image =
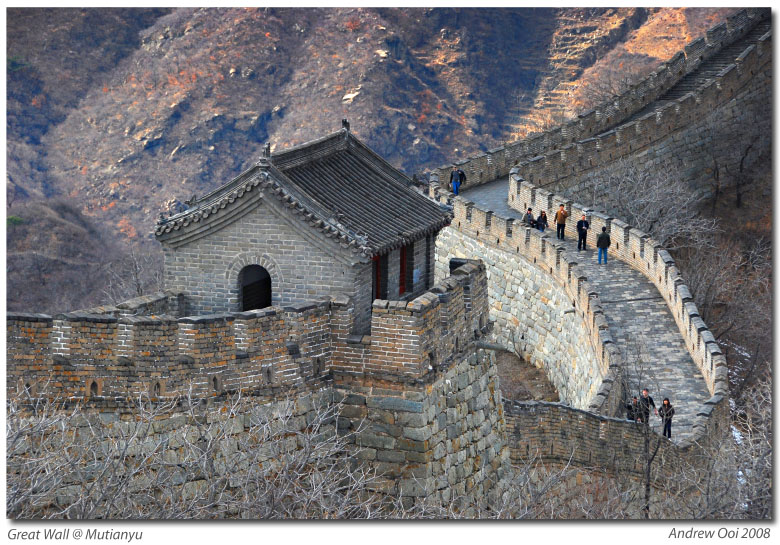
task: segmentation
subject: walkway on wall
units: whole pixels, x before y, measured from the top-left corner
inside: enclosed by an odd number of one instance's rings
[[[642,274],[623,262],[613,258],[607,265],[598,265],[595,244],[596,233],[589,235],[588,250],[577,252],[576,239],[567,238],[564,242],[567,254],[585,268],[585,273],[599,295],[614,341],[629,361],[636,361],[636,350],[642,351],[646,369],[637,369],[644,374],[636,388],[647,387],[658,406],[668,396],[676,411],[672,432],[675,443],[690,438],[694,420],[703,403],[711,397],[703,377],[686,349],[681,335],[665,301],[655,286]],[[463,191],[462,196],[481,208],[493,211],[495,215],[510,218],[520,218],[522,214],[509,208],[506,202],[507,184],[504,179]],[[653,416],[650,421],[660,432],[660,419]],[[556,240],[554,228],[550,230],[552,243]],[[569,218],[576,222],[579,218]]]
[[[619,124],[620,125],[636,120],[664,106],[670,102],[679,99],[702,86],[709,80],[717,76],[724,68],[733,63],[738,56],[749,46],[758,42],[759,38],[771,30],[771,17],[759,23],[743,37],[731,44],[725,47],[703,62],[695,69],[686,75],[661,97]]]

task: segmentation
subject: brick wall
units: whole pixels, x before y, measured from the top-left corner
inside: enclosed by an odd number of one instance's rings
[[[480,335],[488,305],[481,293],[486,269],[480,263],[464,263],[448,280],[410,301],[376,300],[370,318],[372,335],[355,334],[355,321],[363,318],[348,296],[340,295],[329,301],[295,304],[246,312],[225,313],[177,318],[171,315],[123,316],[77,312],[60,315],[8,314],[7,319],[8,364],[7,369],[9,395],[26,386],[47,394],[81,399],[106,398],[118,400],[145,394],[155,397],[182,395],[192,389],[194,395],[212,397],[229,390],[248,390],[261,387],[288,387],[315,380],[335,369],[343,373],[374,374],[395,377],[424,377],[452,360]]]
[[[177,246],[163,244],[165,259],[165,284],[167,289],[186,293],[191,307],[187,310],[192,314],[205,314],[217,312],[234,312],[239,310],[239,274],[243,267],[254,263],[264,267],[271,276],[273,305],[284,305],[328,297],[339,292],[352,296],[357,294],[355,289],[366,284],[365,279],[358,280],[357,275],[367,275],[367,267],[352,267],[358,264],[358,259],[346,257],[338,259],[320,248],[332,245],[335,254],[340,247],[303,223],[297,217],[277,208],[276,204],[267,199],[259,202],[256,208],[237,221],[203,237]],[[301,223],[293,227],[293,222]]]
[[[550,470],[566,468],[577,472],[576,498],[580,499],[583,494],[598,494],[598,486],[618,485],[622,492],[623,509],[634,518],[642,518],[645,457],[644,450],[644,431],[641,424],[579,410],[562,404],[537,401],[520,402],[504,400],[504,411],[511,462],[517,466],[524,467],[530,463],[541,464]],[[660,440],[658,455],[651,466],[651,518],[678,518],[681,511],[674,511],[674,503],[664,493],[664,488],[678,484],[668,482],[686,475],[694,481],[690,468],[705,467],[711,460],[712,450],[729,430],[729,400],[723,396],[716,396],[705,404],[697,417],[695,426],[699,429],[698,440],[677,444],[651,433],[651,448]],[[615,498],[593,497],[594,501],[605,501]]]
[[[339,426],[356,429],[366,425],[355,441],[363,448],[360,455],[383,473],[384,483],[379,490],[410,499],[417,498],[446,503],[455,497],[482,502],[504,477],[508,455],[497,372],[492,355],[477,349],[476,342],[484,336],[487,310],[485,266],[478,262],[464,262],[433,289],[408,302],[378,300],[373,304],[371,336],[352,334],[356,310],[344,294],[331,301],[275,307],[255,311],[176,318],[172,316],[121,316],[74,313],[55,317],[12,313],[7,316],[8,364],[8,395],[27,390],[34,397],[63,397],[115,419],[132,412],[133,400],[143,393],[155,401],[190,395],[217,409],[227,392],[240,390],[271,410],[286,396],[298,397],[335,388],[335,400],[345,404]],[[240,435],[246,426],[235,425]]]

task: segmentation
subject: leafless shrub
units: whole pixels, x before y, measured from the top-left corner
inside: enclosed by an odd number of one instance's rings
[[[370,518],[378,515],[385,499],[371,491],[381,481],[374,471],[359,461],[360,448],[354,445],[355,430],[337,434],[338,404],[301,413],[292,399],[270,406],[256,405],[236,394],[217,410],[206,411],[192,396],[160,403],[140,398],[133,409],[134,417],[126,421],[110,422],[78,406],[67,409],[65,405],[42,400],[24,404],[16,400],[9,401],[7,420],[7,516],[16,519],[43,518],[144,518],[148,519],[209,518]]]
[[[737,242],[730,235],[720,241],[716,250],[694,247],[680,251],[677,260],[701,316],[708,325],[724,351],[730,364],[730,376],[733,398],[740,400],[744,389],[754,378],[770,368],[772,344],[772,318],[771,245],[768,240],[761,238],[747,242]]]
[[[108,263],[106,267],[106,274],[107,278],[105,284],[102,288],[104,299],[107,303],[115,304],[132,298],[164,290],[162,255],[157,251],[145,251],[135,246],[131,246],[128,251],[118,258]]]

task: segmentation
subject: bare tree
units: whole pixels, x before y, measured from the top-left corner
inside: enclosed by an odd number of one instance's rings
[[[574,93],[569,94],[570,103],[574,103],[577,97],[581,102],[581,111],[593,109],[607,102],[615,100],[629,89],[644,74],[637,66],[628,71],[622,71],[606,70],[599,73],[598,77],[591,77],[584,80],[581,87]]]
[[[717,440],[698,445],[693,456],[674,461],[675,471],[663,484],[662,492],[666,497],[670,508],[682,518],[699,519],[769,519],[772,515],[773,496],[772,491],[772,410],[771,381],[763,379],[750,388],[750,401],[732,414],[731,433]]]
[[[106,266],[107,279],[102,290],[106,302],[115,304],[128,299],[164,290],[162,257],[159,251],[145,251],[134,245],[119,258],[111,261]]]
[[[605,207],[607,212],[648,234],[669,250],[693,246],[712,246],[712,235],[718,231],[717,221],[702,214],[701,209],[707,194],[693,191],[683,180],[676,168],[669,164],[660,165],[652,170],[638,166],[624,157],[598,173],[593,181],[591,205],[595,208]]]

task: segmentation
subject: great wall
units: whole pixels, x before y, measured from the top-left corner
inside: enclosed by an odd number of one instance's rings
[[[702,131],[742,122],[754,134],[771,134],[771,121],[764,108],[771,103],[771,26],[769,10],[745,9],[713,28],[623,95],[555,129],[456,164],[468,174],[465,195],[453,196],[444,183],[453,165],[442,166],[430,174],[429,198],[452,207],[453,221],[435,241],[435,287],[411,301],[374,300],[369,335],[360,334],[353,300],[341,294],[311,302],[254,311],[188,316],[187,292],[171,291],[117,305],[58,315],[11,313],[7,315],[7,394],[65,398],[102,414],[118,425],[132,418],[132,400],[143,395],[159,400],[189,394],[204,398],[216,413],[228,394],[239,391],[270,407],[290,397],[307,401],[296,414],[304,416],[319,404],[344,403],[342,415],[354,426],[364,419],[369,423],[360,440],[366,458],[387,476],[385,492],[446,502],[456,496],[482,497],[503,487],[509,462],[537,459],[554,466],[574,466],[589,484],[623,473],[641,482],[641,428],[621,418],[626,394],[625,371],[635,365],[604,283],[563,243],[515,220],[527,208],[553,210],[562,203],[573,218],[586,214],[595,233],[606,227],[614,241],[608,255],[652,284],[665,314],[695,372],[699,394],[681,402],[680,435],[662,444],[656,477],[696,458],[728,428],[727,364],[711,332],[707,329],[669,252],[645,233],[570,197],[587,186],[593,171],[625,156],[649,166],[678,155],[698,173],[708,145],[730,165],[740,158],[728,153],[729,141],[701,144]],[[544,370],[561,395],[561,403],[502,401],[493,356],[483,342],[497,343]],[[679,98],[665,100],[690,74],[704,73],[722,50],[741,50],[730,64]],[[469,190],[504,179],[507,207],[494,211],[469,200]],[[703,183],[699,174],[685,177],[694,185]],[[673,372],[662,387],[674,391]]]

